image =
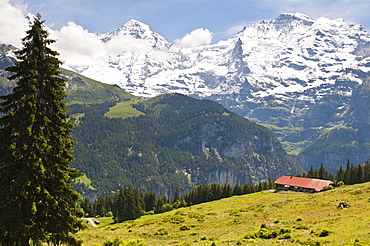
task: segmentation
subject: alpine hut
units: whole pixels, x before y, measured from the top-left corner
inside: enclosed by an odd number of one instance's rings
[[[276,191],[280,191],[283,190],[288,191],[288,190],[292,191],[307,192],[311,192],[311,193],[323,191],[325,186],[326,187],[330,185],[334,185],[333,181],[312,178],[308,178],[300,177],[286,175],[277,179],[274,183],[276,186]]]

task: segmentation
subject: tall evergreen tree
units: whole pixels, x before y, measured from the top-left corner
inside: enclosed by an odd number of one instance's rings
[[[339,166],[341,167],[337,170],[336,179],[338,181],[342,181],[343,183],[344,177],[344,172],[342,166]]]
[[[125,218],[124,215],[125,211],[124,210],[125,197],[124,193],[125,189],[123,188],[120,189],[120,190],[116,192],[114,202],[115,200],[114,210],[112,211],[113,213],[114,218],[115,222],[119,223],[123,222]]]
[[[146,192],[144,196],[145,211],[147,212],[155,209],[157,201],[157,197],[155,192],[147,191]]]
[[[360,183],[364,182],[364,177],[363,173],[362,166],[360,163],[357,167],[356,181],[356,183]]]
[[[369,182],[370,180],[370,162],[368,159],[364,165],[364,182]]]
[[[106,206],[106,200],[104,196],[100,195],[97,200],[96,202],[95,200],[95,212],[96,214],[101,216],[105,216],[107,211]]]
[[[0,217],[2,221],[0,225],[0,245],[37,245],[42,242],[57,245],[63,242],[74,246],[79,244],[72,235],[84,226],[78,216],[77,203],[82,197],[72,189],[71,181],[82,174],[75,169],[68,167],[73,158],[71,154],[74,142],[69,138],[73,125],[67,122],[66,107],[64,100],[66,96],[65,87],[66,81],[58,76],[60,74],[59,67],[61,63],[57,57],[59,54],[47,47],[55,40],[48,39],[48,33],[44,29],[40,14],[34,20],[27,33],[26,37],[22,39],[23,49],[15,52],[18,61],[6,70],[12,73],[9,80],[15,80],[17,84],[12,93],[1,97],[0,111],[3,115],[0,119],[0,188]]]
[[[181,198],[180,194],[180,190],[179,189],[177,185],[175,190],[173,202],[176,202],[180,200]]]
[[[93,205],[92,201],[88,198],[85,198],[81,203],[80,205],[81,207],[84,211],[86,215],[91,217],[91,216],[95,215],[93,209]]]

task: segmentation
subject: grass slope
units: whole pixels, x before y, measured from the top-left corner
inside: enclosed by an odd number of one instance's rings
[[[166,213],[153,215],[145,215],[139,219],[118,224],[113,224],[111,218],[105,218],[101,220],[102,224],[97,227],[88,226],[86,230],[79,232],[78,236],[84,241],[84,245],[100,245],[108,239],[119,238],[123,240],[132,240],[140,239],[148,245],[260,245],[370,245],[370,239],[369,227],[370,223],[370,204],[369,200],[370,182],[351,186],[345,186],[325,192],[315,194],[287,192],[274,193],[262,192],[229,198],[175,210]],[[345,202],[351,206],[347,209],[337,209],[339,202]],[[256,235],[262,237],[277,236],[269,239],[252,238]],[[140,244],[127,244],[131,245],[142,245]]]
[[[104,115],[111,118],[121,118],[123,119],[131,117],[143,115],[145,113],[143,113],[132,107],[133,100],[129,100],[131,101],[127,101],[119,103],[118,103],[113,107],[111,107],[107,113]]]

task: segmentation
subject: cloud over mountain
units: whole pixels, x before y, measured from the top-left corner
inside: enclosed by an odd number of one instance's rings
[[[186,34],[183,38],[175,40],[176,43],[185,48],[193,48],[198,47],[203,45],[207,45],[211,43],[213,34],[212,33],[212,32],[207,29],[202,28],[198,28],[190,33]]]
[[[24,16],[22,10],[23,6],[19,5],[18,7],[15,7],[10,4],[8,0],[0,0],[0,43],[12,44],[16,46],[21,47],[21,38],[25,36],[25,32],[28,28],[28,21]]]
[[[74,65],[89,64],[93,63],[95,57],[103,50],[104,46],[96,36],[90,33],[82,27],[72,22],[68,22],[68,26],[63,27],[60,31],[56,31],[52,33],[51,38],[56,39],[58,42],[54,44],[54,48],[60,52],[62,60],[66,60],[69,63]]]

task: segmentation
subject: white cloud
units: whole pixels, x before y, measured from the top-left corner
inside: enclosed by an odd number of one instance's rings
[[[213,34],[207,29],[199,28],[187,34],[182,38],[180,39],[176,39],[175,42],[176,43],[183,47],[188,48],[193,48],[198,47],[204,45],[210,44],[212,40]]]
[[[20,48],[21,46],[21,39],[26,35],[25,31],[29,29],[29,25],[28,21],[24,16],[19,4],[17,8],[11,5],[8,0],[0,0],[0,43],[11,44]]]
[[[57,50],[61,54],[60,56],[61,60],[67,61],[70,65],[87,65],[91,64],[98,55],[104,50],[103,43],[97,37],[73,22],[69,22],[68,25],[63,27],[58,31],[52,32],[50,38],[58,40],[54,45],[53,43],[53,48]]]
[[[103,55],[110,55],[114,56],[123,52],[133,52],[138,51],[148,53],[153,50],[152,49],[151,45],[144,40],[138,40],[131,36],[117,36],[112,38],[106,42],[101,41],[99,37],[89,32],[81,26],[76,24],[73,22],[69,22],[67,26],[62,27],[59,31],[52,32],[50,36],[53,39],[57,40],[57,42],[53,44],[52,48],[56,50],[60,53],[60,59],[72,66],[89,65],[97,62],[97,59]]]

